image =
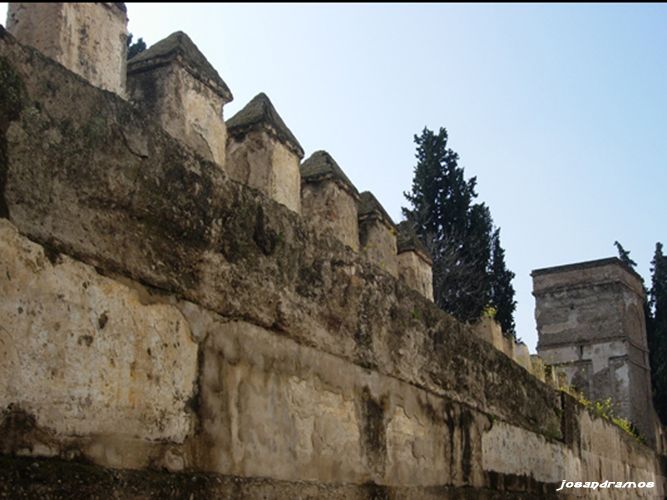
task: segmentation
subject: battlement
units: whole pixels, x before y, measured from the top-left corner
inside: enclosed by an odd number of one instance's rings
[[[426,276],[430,259],[409,233],[393,223],[372,193],[359,193],[328,153],[318,151],[302,163],[303,151],[267,97],[261,94],[225,124],[221,108],[232,95],[199,58],[191,41],[181,32],[131,65],[130,100],[92,84],[0,29],[0,375],[0,478],[7,493],[19,499],[31,495],[34,477],[44,492],[70,496],[98,487],[116,498],[149,498],[164,490],[167,477],[171,496],[271,498],[462,498],[559,498],[556,489],[564,478],[599,477],[656,483],[655,489],[632,490],[633,497],[661,498],[665,493],[660,459],[653,450],[541,381],[491,344],[477,337],[473,326],[459,323],[430,300]],[[177,82],[189,88],[178,97],[197,109],[172,117],[166,89]],[[159,71],[164,71],[164,88],[142,103]],[[41,475],[53,465],[77,473],[53,479]],[[26,474],[18,455],[43,464]],[[106,480],[132,474],[135,479],[103,488]],[[402,267],[402,254],[415,257]]]
[[[177,32],[155,44],[128,62],[127,79],[127,93],[131,101],[149,116],[158,121],[167,132],[185,143],[205,159],[224,165],[226,154],[227,131],[223,116],[223,106],[232,100],[232,93],[217,72],[209,63],[189,37],[181,32]]]

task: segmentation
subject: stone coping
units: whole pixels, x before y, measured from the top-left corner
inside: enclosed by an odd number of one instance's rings
[[[384,208],[374,195],[369,191],[365,191],[361,193],[358,213],[360,222],[366,220],[367,218],[374,217],[384,224],[388,229],[393,230],[396,234],[398,231],[397,227]]]
[[[319,182],[330,179],[336,182],[356,200],[360,200],[359,192],[330,154],[324,150],[320,150],[315,152],[306,160],[301,165],[300,170],[302,183],[308,183]]]
[[[233,137],[242,135],[253,129],[265,127],[284,143],[289,146],[300,159],[304,157],[304,151],[296,138],[284,122],[278,113],[267,95],[263,93],[258,93],[249,103],[226,122],[227,129],[229,136]]]
[[[423,260],[432,266],[433,262],[427,249],[421,242],[411,225],[408,221],[401,221],[398,226],[397,253],[400,254],[404,252],[411,251],[415,252]]]
[[[233,101],[232,93],[215,69],[197,47],[186,33],[179,31],[170,35],[134,57],[127,64],[127,71],[128,75],[145,71],[150,69],[168,64],[174,61],[178,61],[196,78],[208,85],[227,102]]]

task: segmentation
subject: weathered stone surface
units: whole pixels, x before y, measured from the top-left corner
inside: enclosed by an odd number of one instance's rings
[[[290,340],[244,322],[218,323],[208,333],[203,355],[201,396],[204,434],[210,463],[215,472],[247,476],[267,474],[277,479],[364,483],[368,481],[388,485],[471,484],[473,468],[481,486],[481,469],[471,463],[469,475],[464,478],[461,460],[471,460],[462,456],[460,441],[450,442],[449,427],[463,410],[457,405],[446,405],[426,392],[391,378],[374,373],[312,348],[296,345]]]
[[[268,196],[296,212],[301,213],[300,177],[299,164],[304,154],[300,145],[278,114],[271,102],[265,94],[261,93],[254,98],[240,111],[226,122],[229,135],[227,147],[226,171],[232,179],[258,189]]]
[[[337,181],[343,189],[349,191],[353,198],[358,199],[359,193],[356,188],[330,154],[322,150],[320,150],[313,153],[301,166],[301,174],[303,182],[316,182],[328,179]]]
[[[186,70],[220,96],[226,102],[230,102],[232,98],[231,91],[215,69],[197,47],[186,33],[178,31],[161,40],[131,59],[128,64],[128,72],[135,72],[144,71],[155,66],[168,65],[177,60]]]
[[[589,400],[602,401],[611,398],[615,406],[616,415],[634,423],[654,446],[659,440],[654,424],[645,322],[643,312],[643,293],[641,277],[616,258],[532,271],[536,301],[536,316],[539,339],[537,349],[542,359],[549,365],[559,365],[558,370],[567,374],[570,384],[576,386]]]
[[[197,347],[191,338],[187,324],[178,309],[166,304],[144,304],[138,291],[99,274],[90,266],[53,251],[48,251],[20,236],[9,220],[0,219],[0,388],[0,408],[9,408],[34,417],[34,425],[50,432],[47,437],[16,447],[7,431],[0,442],[5,453],[45,455],[65,455],[68,439],[77,436],[90,439],[84,446],[90,458],[98,458],[101,464],[125,467],[141,463],[140,457],[130,457],[132,440],[162,440],[180,443],[193,431],[194,413],[187,407],[195,395],[197,375]]]
[[[366,191],[361,193],[358,213],[360,246],[362,253],[372,262],[388,272],[395,278],[399,277],[397,253],[397,227],[372,193]]]
[[[128,61],[127,82],[128,96],[141,110],[161,124],[166,131],[192,148],[204,158],[224,166],[226,158],[226,147],[227,133],[223,115],[223,106],[232,100],[232,95],[226,84],[188,36],[181,32],[176,32]]]
[[[336,237],[345,244],[355,250],[359,249],[358,203],[360,200],[359,193],[332,157],[326,151],[317,151],[304,161],[300,167],[302,183],[301,188],[301,195],[302,213],[305,219],[318,230]]]
[[[121,95],[125,94],[126,63],[127,17],[124,4],[120,3],[9,3],[6,27],[21,43],[34,47],[47,56],[59,62],[72,71],[80,75],[94,85]]]
[[[0,57],[12,61],[11,67],[27,90],[19,120],[12,121],[6,135],[8,154],[4,195],[12,222],[27,236],[111,272],[117,272],[170,293],[179,294],[227,317],[239,317],[285,334],[303,343],[444,395],[496,413],[526,427],[546,425],[556,395],[524,371],[469,333],[468,329],[386,273],[379,272],[338,241],[308,227],[299,216],[257,192],[225,179],[217,165],[192,157],[176,141],[122,100],[77,82],[62,68],[6,38],[0,45]],[[125,136],[148,147],[148,156],[137,156]],[[57,88],[59,96],[69,95],[70,109],[51,96]],[[524,383],[532,386],[530,399],[521,387]],[[50,89],[38,83],[50,80]]]
[[[399,223],[397,227],[398,229],[397,248],[399,253],[411,251],[415,252],[421,255],[424,260],[432,265],[432,259],[426,247],[422,244],[412,226],[408,221],[404,220]]]

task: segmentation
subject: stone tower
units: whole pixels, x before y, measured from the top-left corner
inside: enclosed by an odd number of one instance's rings
[[[570,384],[576,386],[592,401],[603,401],[610,397],[615,405],[615,414],[635,424],[649,441],[654,442],[654,413],[651,396],[650,372],[643,305],[644,297],[642,279],[617,257],[532,271],[533,291],[536,301],[535,313],[539,338],[537,348],[539,355],[547,365],[557,366],[559,371],[566,373]]]
[[[7,29],[20,43],[31,46],[83,77],[96,86],[124,96],[125,91],[127,40],[128,36],[126,8],[124,3],[9,3],[6,24]]]

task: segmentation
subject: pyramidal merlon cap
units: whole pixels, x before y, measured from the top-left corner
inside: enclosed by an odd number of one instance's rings
[[[358,215],[361,220],[373,216],[377,217],[379,219],[392,229],[396,230],[397,229],[395,224],[380,203],[370,191],[363,191],[360,196],[361,200],[359,206]]]
[[[432,265],[432,260],[429,253],[418,237],[412,226],[409,222],[404,220],[398,224],[398,229],[399,233],[397,241],[397,251],[399,254],[407,251],[413,251],[419,254]]]
[[[230,136],[236,136],[244,134],[249,131],[261,128],[267,128],[274,133],[279,139],[290,147],[296,153],[299,158],[303,158],[304,154],[303,148],[279,115],[267,95],[263,93],[259,93],[242,109],[232,117],[226,121],[227,131]]]
[[[128,74],[137,73],[178,61],[196,78],[208,85],[211,89],[222,97],[226,102],[230,102],[233,98],[230,90],[217,72],[189,37],[181,30],[170,35],[134,57],[128,61]]]
[[[306,160],[301,164],[300,171],[302,182],[316,182],[330,178],[342,185],[355,199],[359,200],[359,192],[328,152],[321,150],[315,152]]]

